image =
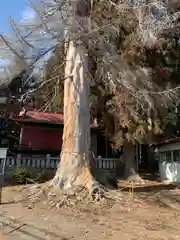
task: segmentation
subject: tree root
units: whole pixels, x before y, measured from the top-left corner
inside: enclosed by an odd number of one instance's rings
[[[127,181],[135,186],[138,185],[144,185],[145,183],[145,181],[141,178],[139,174],[134,174],[136,175],[132,175],[126,178],[126,182]]]
[[[25,189],[24,190],[26,193],[28,202],[31,202],[29,203],[32,209],[33,205],[43,201],[45,203],[49,206],[49,209],[54,208],[60,209],[61,207],[66,206],[70,207],[75,206],[75,205],[80,203],[88,205],[90,203],[98,203],[101,205],[103,205],[107,203],[107,201],[120,202],[123,198],[122,193],[116,190],[110,190],[106,188],[98,183],[93,187],[93,189],[90,195],[89,192],[86,188],[82,187],[77,187],[72,189],[62,190],[53,188],[46,185],[40,184],[36,184]]]
[[[73,206],[79,203],[86,204],[92,202],[97,203],[104,203],[109,200],[118,201],[122,201],[122,193],[114,190],[110,190],[102,185],[97,181],[93,177],[90,172],[88,167],[80,167],[76,173],[77,174],[73,173],[73,178],[71,174],[64,174],[68,177],[62,177],[64,176],[63,172],[58,172],[52,181],[48,185],[47,183],[43,184],[39,184],[35,182],[33,186],[25,189],[29,201],[33,204],[37,203],[41,201],[45,201],[49,206],[49,208],[57,207],[58,209],[64,206]]]

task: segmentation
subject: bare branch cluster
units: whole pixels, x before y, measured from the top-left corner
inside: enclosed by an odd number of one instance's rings
[[[144,80],[145,85],[151,86],[149,73],[149,69],[141,68],[133,70],[129,67],[123,55],[119,53],[117,55],[118,49],[117,44],[114,39],[118,38],[120,33],[120,28],[126,24],[128,18],[128,28],[131,28],[132,35],[126,40],[127,44],[133,37],[135,41],[145,44],[149,42],[151,46],[155,44],[159,35],[166,29],[178,27],[178,19],[179,13],[174,6],[172,13],[170,6],[162,0],[154,1],[140,0],[114,1],[93,1],[88,5],[91,9],[91,13],[87,21],[83,21],[83,16],[78,19],[76,14],[77,4],[83,4],[83,1],[43,0],[36,4],[29,0],[29,4],[34,13],[34,19],[22,20],[19,24],[15,24],[11,18],[10,23],[17,39],[9,40],[3,36],[1,36],[5,52],[3,53],[1,48],[2,55],[6,53],[6,58],[13,54],[16,58],[26,60],[27,66],[38,65],[37,62],[54,49],[56,45],[64,44],[64,32],[67,28],[73,38],[77,41],[82,40],[87,46],[92,54],[96,53],[96,57],[100,59],[103,57],[101,61],[101,67],[103,63],[104,68],[108,68],[105,73],[112,72],[118,79],[120,83],[135,92],[134,85],[137,85],[138,78],[134,75],[147,76]],[[124,83],[133,76],[133,86],[128,86]],[[86,35],[82,30],[83,25],[88,23]]]

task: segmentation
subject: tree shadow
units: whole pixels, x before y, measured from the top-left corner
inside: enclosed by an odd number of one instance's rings
[[[0,206],[3,205],[17,204],[18,203],[23,201],[17,201],[19,202],[13,201],[9,201],[7,202],[0,202]]]
[[[46,238],[39,236],[29,231],[21,229],[20,227],[17,231],[20,233],[22,233],[26,235],[28,236],[26,237],[31,237],[35,240],[46,240]],[[38,228],[35,229],[46,234],[47,235],[48,235],[53,238],[58,238],[60,240],[68,240],[68,238],[62,237],[51,232]],[[26,226],[25,224],[24,226]]]
[[[48,231],[49,230],[43,229],[33,225],[20,222],[18,219],[15,220],[16,224],[20,225],[17,228],[12,222],[11,224],[12,219],[8,217],[3,215],[4,219],[9,221],[8,226],[9,227],[13,229],[7,233],[5,234],[8,235],[8,236],[12,234],[12,236],[14,232],[18,232],[19,234],[23,234],[27,235],[28,238],[31,237],[35,240],[43,240],[47,239],[39,235],[42,235],[40,234],[44,235],[44,234],[48,236],[53,239],[66,240],[68,240],[69,239],[63,236],[57,235],[56,233]],[[25,228],[27,229],[22,229]]]
[[[161,181],[160,177],[158,173],[154,173],[142,172],[141,174],[140,172],[140,177],[141,175],[142,179],[146,180],[151,181],[154,182],[152,181],[158,182],[162,182],[162,179]]]
[[[158,184],[158,185],[142,186],[134,186],[134,192],[145,193],[150,192],[155,193],[166,190],[172,190],[177,188],[177,186],[173,184]],[[132,186],[130,185],[126,187],[121,191],[129,191],[129,188]]]

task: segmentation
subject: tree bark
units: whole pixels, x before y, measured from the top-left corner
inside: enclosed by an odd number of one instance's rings
[[[130,142],[125,142],[124,145],[124,155],[123,153],[124,159],[125,168],[124,171],[124,175],[125,179],[129,181],[135,183],[133,184],[143,185],[145,183],[143,179],[140,176],[138,172],[138,168],[137,164],[135,160],[135,146]]]
[[[88,63],[87,54],[85,49],[82,44],[78,45],[73,42],[74,41],[69,41],[67,52],[65,72],[64,95],[64,121],[63,142],[61,159],[60,164],[53,181],[53,184],[63,189],[72,188],[77,186],[82,185],[92,191],[94,187],[92,186],[97,183],[92,176],[90,170],[90,156],[89,152],[90,146],[90,123],[89,100],[89,84],[87,76],[88,67]]]
[[[124,155],[123,153],[125,167],[124,172],[124,176],[126,180],[136,183],[140,184],[144,184],[144,181],[140,176],[138,172],[138,168],[137,164],[135,160],[135,146],[130,142],[125,142],[124,145]]]
[[[90,193],[95,193],[99,190],[99,186],[93,177],[90,170],[90,122],[89,99],[88,63],[88,54],[81,40],[76,42],[70,39],[68,44],[65,47],[67,52],[66,57],[64,92],[64,121],[63,142],[61,160],[55,176],[52,183],[62,189],[72,188],[80,186],[83,186],[88,189]],[[72,8],[75,8],[76,19],[70,19],[70,21],[80,24],[85,34],[87,32],[88,22],[88,17],[90,13],[90,2],[88,1],[77,0],[77,2],[72,3]]]
[[[124,147],[124,155],[123,153],[125,168],[124,172],[125,178],[130,178],[128,177],[133,176],[137,174],[137,168],[135,160],[135,148],[133,144],[129,142],[125,142]]]

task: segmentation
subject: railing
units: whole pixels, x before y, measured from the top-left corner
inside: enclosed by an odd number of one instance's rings
[[[6,161],[5,169],[6,167],[6,169],[18,166],[33,168],[38,169],[57,169],[57,167],[60,161],[60,157],[57,156],[57,157],[50,156],[49,154],[45,155],[41,155],[37,156],[37,155],[27,156],[19,154],[15,155],[17,156],[7,156]],[[109,170],[118,168],[120,162],[122,164],[120,159],[108,158],[95,158],[91,164],[95,169],[98,169]],[[0,160],[0,165],[3,160],[1,158]]]
[[[95,165],[96,169],[116,169],[118,166],[121,161],[122,163],[121,159],[117,158],[95,158]]]
[[[9,168],[18,166],[27,167],[27,168],[29,167],[39,169],[56,169],[60,160],[60,158],[58,157],[53,157],[47,154],[46,156],[22,156],[21,154],[17,154],[17,156],[15,157],[11,156],[7,156],[6,161],[6,169]]]

